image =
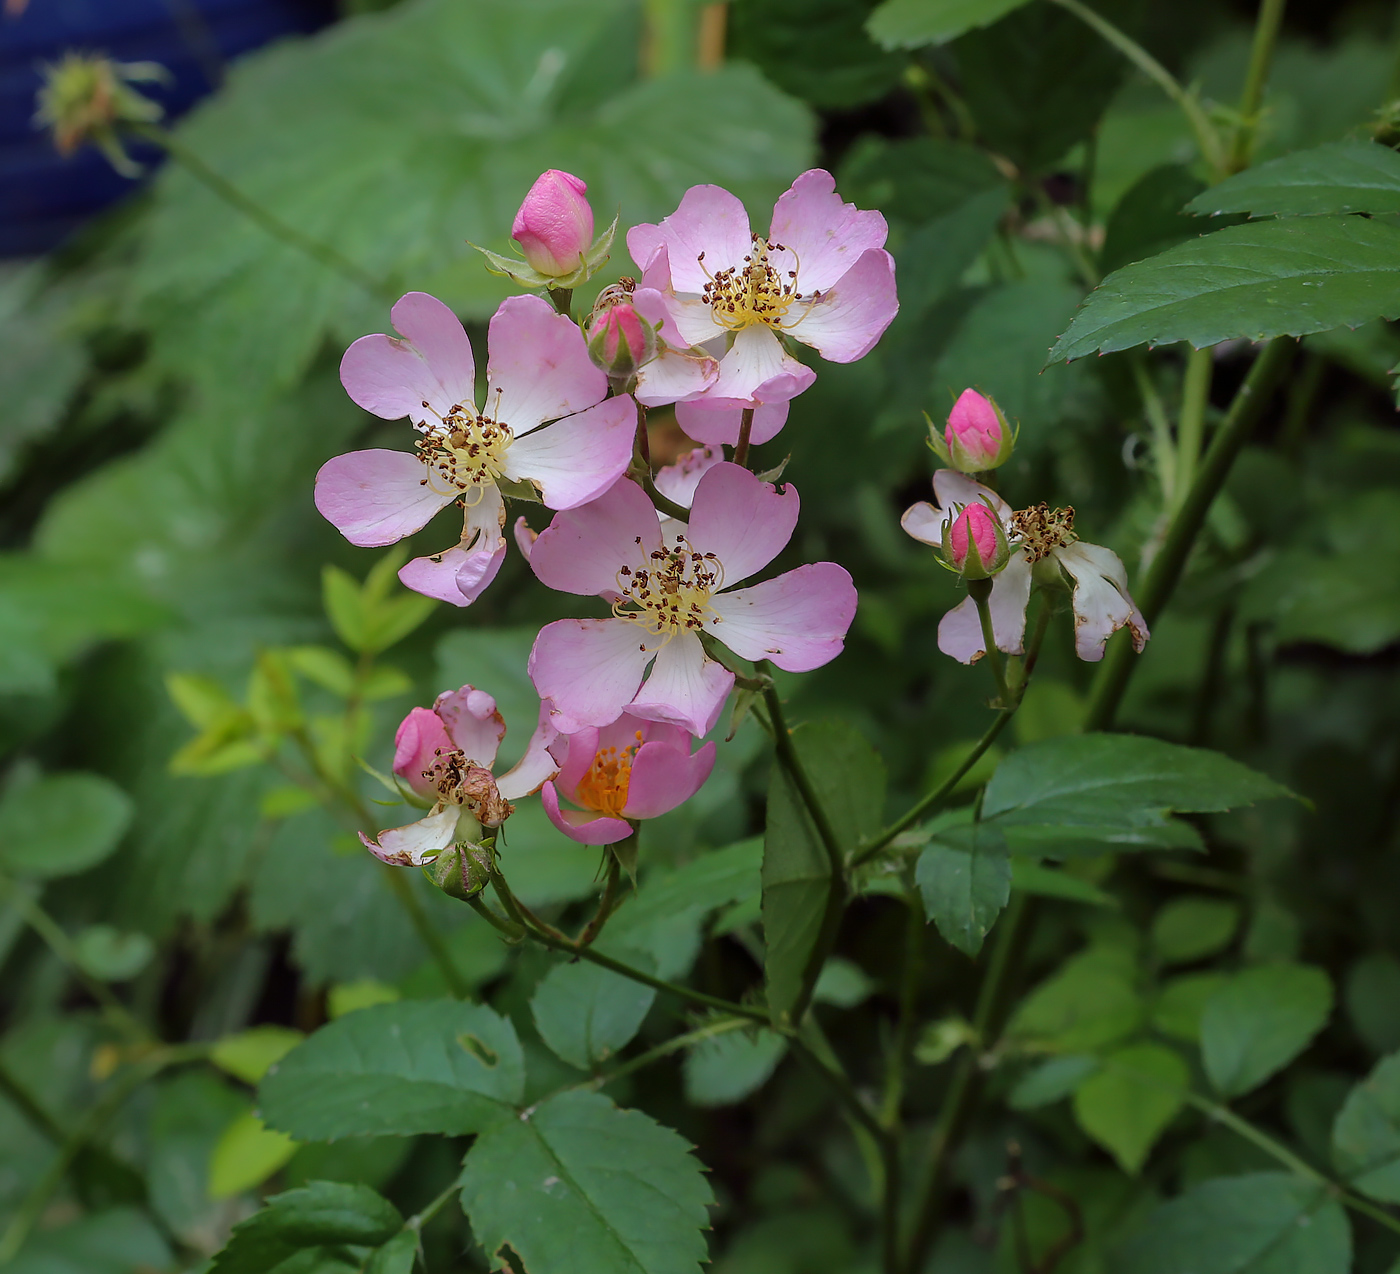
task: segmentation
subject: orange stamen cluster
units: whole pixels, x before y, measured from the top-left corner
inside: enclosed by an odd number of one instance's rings
[[[636,752],[643,742],[643,734],[639,729],[635,735],[635,742],[622,748],[610,747],[599,749],[588,771],[579,781],[576,791],[578,803],[586,808],[608,816],[621,818],[628,799],[631,771]]]

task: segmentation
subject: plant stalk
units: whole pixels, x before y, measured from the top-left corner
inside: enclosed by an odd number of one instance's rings
[[[1238,109],[1240,121],[1233,139],[1227,163],[1227,173],[1237,172],[1249,166],[1258,132],[1260,110],[1271,67],[1275,47],[1288,0],[1262,0],[1257,13],[1249,63]]]
[[[747,467],[750,447],[750,439],[755,409],[751,408],[743,408],[741,414],[741,422],[737,441],[732,457],[732,462]]]

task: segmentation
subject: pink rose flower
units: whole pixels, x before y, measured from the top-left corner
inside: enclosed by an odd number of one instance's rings
[[[900,521],[904,530],[916,540],[941,548],[945,529],[964,509],[986,506],[1007,529],[1012,552],[1004,569],[995,575],[988,603],[997,647],[1008,654],[1023,654],[1026,616],[1033,580],[1032,569],[1061,571],[1072,585],[1076,654],[1091,663],[1102,659],[1107,638],[1120,627],[1129,627],[1136,650],[1142,651],[1150,635],[1145,619],[1129,594],[1126,573],[1120,559],[1109,549],[1079,541],[1072,528],[1073,510],[1050,510],[1043,504],[1015,513],[997,493],[960,472],[940,468],[932,479],[937,505],[922,502],[909,507]],[[938,628],[938,645],[944,653],[969,665],[986,653],[976,604],[968,597],[944,616]]]
[[[692,735],[678,726],[623,715],[606,728],[588,727],[557,740],[552,750],[563,763],[556,779],[546,782],[540,795],[550,821],[569,838],[584,844],[614,844],[632,834],[632,822],[663,815],[692,797],[708,779],[714,765],[716,746],[713,740],[691,753]],[[560,795],[582,809],[562,808]]]
[[[714,726],[735,677],[707,654],[699,637],[705,632],[745,660],[769,659],[787,671],[805,671],[824,665],[839,653],[856,608],[856,592],[848,573],[834,562],[807,565],[747,588],[733,587],[767,566],[788,543],[798,517],[798,494],[790,485],[782,493],[738,465],[716,463],[698,480],[688,523],[671,522],[665,531],[654,507],[638,485],[623,479],[591,505],[559,514],[533,544],[531,567],[546,586],[580,595],[597,594],[613,604],[613,616],[605,619],[565,619],[545,626],[534,644],[528,669],[541,698],[553,700],[556,726],[564,732],[611,724],[625,711],[641,719],[672,722],[701,737]]]
[[[547,506],[560,510],[585,503],[608,489],[630,463],[637,408],[626,395],[604,400],[608,380],[591,361],[579,329],[540,297],[522,296],[504,301],[489,324],[486,404],[476,407],[473,349],[461,324],[446,304],[424,293],[407,293],[394,307],[391,315],[399,340],[375,333],[351,344],[341,363],[341,380],[354,402],[387,420],[407,416],[420,435],[415,452],[376,449],[349,453],[328,461],[316,475],[316,506],[354,545],[372,547],[392,544],[422,528],[437,512],[456,501],[464,507],[463,532],[456,548],[408,562],[398,574],[408,588],[463,607],[476,599],[496,575],[505,552],[505,511],[498,480],[531,483]]]
[[[692,187],[676,211],[657,225],[638,225],[628,232],[628,249],[643,273],[641,287],[661,292],[670,329],[661,333],[672,342],[708,348],[720,361],[720,375],[682,425],[698,442],[731,443],[737,439],[738,409],[784,403],[808,387],[816,374],[785,352],[781,338],[788,334],[834,362],[853,362],[868,353],[897,313],[893,260],[883,248],[888,232],[883,215],[842,203],[829,172],[815,169],[801,175],[777,202],[767,239],[752,233],[744,206],[734,195],[716,186]],[[772,437],[783,421],[772,411],[763,424]],[[727,413],[707,424],[693,419],[700,411]]]
[[[427,815],[412,824],[380,832],[374,840],[361,833],[360,840],[378,859],[396,865],[422,866],[458,840],[461,832],[472,841],[480,835],[477,825],[460,826],[464,810],[480,828],[498,827],[514,809],[509,802],[535,792],[560,769],[549,749],[557,735],[544,709],[522,759],[498,779],[491,773],[506,726],[493,697],[467,684],[456,691],[440,694],[432,709],[413,708],[397,729],[393,772],[420,798],[434,802]]]
[[[561,170],[548,170],[535,181],[514,218],[511,234],[529,265],[541,274],[556,277],[568,275],[578,270],[593,241],[594,215],[586,196],[587,185],[580,179]]]

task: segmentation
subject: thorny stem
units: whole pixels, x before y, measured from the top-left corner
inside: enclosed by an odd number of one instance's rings
[[[307,235],[290,225],[248,196],[206,164],[198,155],[164,128],[132,122],[126,126],[130,131],[164,150],[174,160],[218,197],[253,221],[272,237],[297,250],[362,288],[377,299],[396,300],[385,284],[334,248]]]
[[[1079,0],[1050,0],[1083,21],[1159,86],[1181,109],[1193,131],[1202,156],[1213,170],[1223,173],[1225,161],[1222,143],[1206,111],[1193,92],[1187,89],[1158,61],[1136,41]]]
[[[851,861],[851,867],[859,867],[874,858],[900,834],[940,805],[953,791],[992,745],[1018,709],[1034,669],[1052,612],[1048,599],[1043,598],[1013,699],[1002,707],[987,730],[958,768],[948,778],[922,797],[903,815],[872,839],[859,846]]]
[[[1249,64],[1238,110],[1240,118],[1227,163],[1227,172],[1234,173],[1248,166],[1258,130],[1260,108],[1272,61],[1273,54],[1286,6],[1286,0],[1262,0],[1257,13]]]
[[[742,466],[747,466],[750,446],[750,438],[754,414],[754,408],[744,408],[741,413],[741,420],[737,442],[732,457],[733,462]]]
[[[1278,337],[1263,348],[1237,392],[1226,416],[1214,436],[1192,484],[1174,518],[1140,588],[1134,592],[1149,627],[1156,620],[1177,586],[1195,541],[1239,451],[1251,433],[1272,388],[1292,353],[1292,342]],[[1112,723],[1135,664],[1131,646],[1123,632],[1112,641],[1094,682],[1083,728],[1085,732],[1108,729]]]
[[[1182,400],[1177,437],[1175,494],[1178,501],[1184,501],[1194,478],[1204,438],[1205,414],[1209,398],[1213,368],[1213,349],[1192,349],[1188,354],[1182,389]]]

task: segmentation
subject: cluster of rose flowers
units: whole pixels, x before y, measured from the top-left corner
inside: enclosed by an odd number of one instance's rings
[[[493,869],[495,833],[520,799],[537,791],[554,826],[579,843],[615,846],[633,836],[639,821],[669,812],[698,792],[714,766],[716,743],[696,744],[716,726],[743,660],[796,673],[821,667],[841,652],[858,600],[849,572],[833,562],[812,563],[746,586],[786,548],[799,519],[798,491],[766,481],[747,467],[749,447],[773,439],[816,374],[790,352],[796,340],[831,362],[855,362],[873,348],[899,309],[884,217],[843,202],[829,172],[806,171],[777,201],[767,236],[753,233],[741,200],[717,186],[694,186],[660,224],[634,225],[625,238],[639,275],[604,288],[582,325],[571,317],[572,292],[607,261],[617,223],[597,237],[583,181],[551,169],[532,186],[511,228],[524,260],[484,252],[490,268],[542,293],[508,298],[489,321],[484,393],[478,396],[473,347],[462,325],[446,304],[424,293],[407,293],[390,312],[397,337],[365,335],[346,350],[340,378],[355,403],[386,420],[407,418],[418,435],[412,450],[366,449],[330,459],[316,477],[316,507],[357,547],[385,547],[417,532],[449,504],[464,512],[460,540],[444,551],[412,559],[398,573],[409,589],[467,607],[493,583],[507,551],[505,498],[541,503],[555,514],[538,536],[520,516],[512,537],[540,582],[561,592],[604,599],[610,616],[558,620],[539,631],[527,667],[542,704],[524,756],[508,773],[492,774],[505,724],[490,693],[468,684],[410,712],[398,729],[393,770],[404,798],[428,809],[421,820],[362,840],[387,863],[430,865],[452,847],[460,888],[479,890]],[[1013,511],[972,473],[988,473],[1009,457],[1015,438],[995,403],[968,389],[932,442],[948,466],[934,476],[935,505],[916,504],[902,524],[969,580],[990,579],[995,645],[1019,653],[1032,586],[1063,570],[1072,584],[1080,657],[1096,659],[1113,630],[1128,623],[1140,647],[1148,634],[1113,553],[1075,540],[1071,512]],[[654,473],[649,457],[646,408],[669,407],[696,449]],[[969,664],[984,654],[983,625],[970,597],[942,620],[940,648]]]

